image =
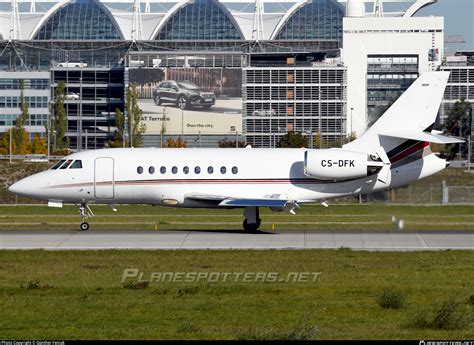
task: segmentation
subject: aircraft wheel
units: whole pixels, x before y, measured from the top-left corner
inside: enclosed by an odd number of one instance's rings
[[[87,231],[89,228],[89,224],[86,222],[82,222],[80,225],[81,230],[83,231]]]
[[[246,218],[243,223],[243,228],[247,231],[252,232],[256,231],[259,227],[260,225],[260,221],[257,223],[248,223]]]

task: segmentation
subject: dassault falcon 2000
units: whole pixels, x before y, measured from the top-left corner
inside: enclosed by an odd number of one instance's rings
[[[214,148],[198,149],[116,148],[78,152],[63,158],[50,169],[20,180],[8,189],[18,195],[48,201],[49,206],[61,207],[65,203],[73,203],[79,206],[82,219],[81,230],[88,230],[87,218],[93,215],[89,204],[107,204],[114,209],[116,204],[146,204],[193,208],[243,208],[244,219],[243,228],[252,232],[260,227],[259,207],[268,207],[275,211],[285,210],[293,213],[301,204],[318,201],[327,207],[326,200],[337,197],[370,193],[398,187],[441,171],[448,165],[446,161],[436,156],[430,149],[430,142],[442,144],[463,142],[457,138],[443,136],[440,132],[432,130],[449,75],[447,72],[429,72],[420,76],[398,100],[359,138],[339,148],[323,149],[260,149],[252,148],[232,149]]]

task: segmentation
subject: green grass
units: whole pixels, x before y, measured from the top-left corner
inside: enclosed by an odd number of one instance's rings
[[[298,339],[459,339],[472,339],[474,335],[472,319],[453,329],[445,329],[429,324],[452,296],[456,296],[466,316],[474,314],[474,306],[470,301],[474,288],[474,251],[398,252],[357,252],[342,250],[265,251],[0,251],[0,303],[2,314],[0,321],[0,337],[10,339],[178,339],[271,339],[275,338]],[[121,283],[124,268],[139,268],[146,280],[152,272],[277,272],[285,276],[288,272],[322,272],[315,283],[236,283],[232,281],[212,283],[158,283],[140,284],[136,279]],[[393,289],[405,295],[405,304],[398,309],[382,309],[376,299],[387,289]],[[420,325],[412,324],[413,316],[426,311],[428,322]]]
[[[260,215],[263,221],[261,229],[266,230],[311,229],[316,230],[396,230],[392,218],[403,219],[405,223],[405,230],[474,230],[474,206],[431,206],[368,204],[336,205],[326,208],[320,205],[304,205],[297,211],[297,215],[292,215],[286,212],[273,212],[267,208],[262,209]],[[118,212],[113,212],[108,206],[90,206],[96,216],[90,221],[92,230],[181,230],[185,229],[208,230],[241,230],[241,224],[243,219],[242,210],[204,209],[187,209],[163,207],[155,207],[147,205],[118,205]],[[67,230],[77,230],[80,219],[77,206],[67,206],[60,208],[49,208],[45,205],[24,205],[8,206],[2,205],[0,209],[0,230],[32,230],[36,229]]]

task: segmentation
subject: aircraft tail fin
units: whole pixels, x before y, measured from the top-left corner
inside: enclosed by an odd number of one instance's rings
[[[455,139],[449,140],[437,133],[430,133],[435,122],[449,76],[449,72],[426,72],[419,77],[394,103],[361,137],[354,141],[344,145],[344,149],[371,153],[381,145],[387,153],[401,144],[409,140],[416,142],[428,142],[449,143]]]

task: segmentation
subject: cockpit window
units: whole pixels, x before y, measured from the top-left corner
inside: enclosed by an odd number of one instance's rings
[[[66,160],[61,160],[55,164],[51,169],[54,170],[58,169],[65,161]]]
[[[74,161],[72,160],[67,160],[66,163],[65,163],[59,168],[62,169],[67,169],[67,167]]]
[[[69,168],[70,169],[82,169],[82,161],[80,160],[75,160]]]

